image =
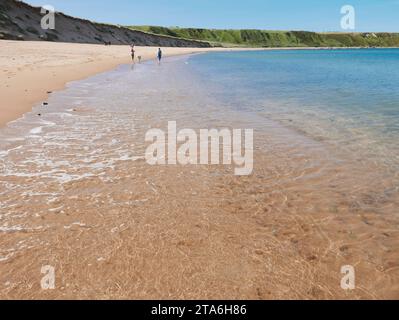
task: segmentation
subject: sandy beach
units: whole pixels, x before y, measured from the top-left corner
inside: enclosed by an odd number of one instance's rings
[[[205,57],[200,55],[195,57],[174,57],[160,67],[150,63],[132,67],[126,65],[72,84],[49,97],[49,107],[37,107],[42,116],[30,112],[3,131],[0,179],[1,210],[0,239],[0,297],[6,299],[292,299],[394,299],[398,297],[398,237],[397,198],[394,179],[388,179],[380,166],[342,153],[321,140],[313,139],[263,117],[258,118],[215,100],[192,73],[190,59]],[[168,120],[177,120],[179,128],[197,129],[212,127],[252,128],[256,131],[253,175],[240,177],[233,175],[231,166],[148,165],[143,157],[146,146],[144,137],[149,128],[164,128]],[[341,266],[356,266],[356,290],[348,291],[341,289]],[[54,290],[41,290],[42,266],[54,266],[56,274]],[[70,54],[70,81],[78,64],[87,65],[81,55],[77,58]],[[108,54],[109,68],[123,62],[124,56]],[[94,64],[81,77],[103,69],[105,63]],[[95,54],[98,47],[77,45]],[[197,50],[182,49],[174,52],[189,53]],[[154,50],[146,48],[149,58]],[[55,69],[60,60],[54,58]],[[103,50],[122,50],[108,47]]]
[[[359,3],[340,7],[340,3],[292,5],[291,1],[264,2],[258,1],[216,5],[203,2],[194,5],[177,1],[143,3],[123,1],[78,4],[60,0],[47,7],[36,1],[0,0],[0,300],[235,300],[238,306],[245,300],[399,300],[399,90],[399,36],[394,4]],[[230,316],[219,310],[211,315]]]
[[[63,88],[67,82],[86,78],[91,75],[110,70],[121,64],[131,63],[130,52],[130,47],[121,45],[109,46],[89,44],[41,42],[33,41],[16,41],[0,40],[0,93],[1,97],[0,116],[0,127],[20,117],[25,113],[31,110],[33,106],[46,100],[49,93]],[[163,49],[165,57],[172,56],[217,51],[290,50],[308,49],[319,50],[332,48],[218,48],[184,48],[168,47]],[[143,61],[155,59],[158,47],[148,47],[136,46],[136,57],[141,56]]]
[[[156,47],[136,47],[136,57],[141,56],[143,61],[154,60],[154,64],[145,63],[131,67],[130,47],[60,43],[0,41],[0,124],[3,128],[0,169],[0,298],[59,299],[321,299],[377,299],[398,297],[398,221],[396,211],[398,200],[394,193],[396,179],[385,178],[384,167],[365,159],[359,165],[358,157],[341,153],[327,144],[265,118],[254,118],[225,106],[213,99],[185,66],[195,57],[173,57],[211,51],[250,50],[246,48],[224,49],[163,48],[164,56],[172,58],[159,69],[155,64]],[[149,127],[162,127],[171,119],[178,120],[179,126],[191,128],[223,127],[227,124],[236,128],[254,128],[256,133],[253,175],[246,177],[233,176],[229,166],[150,166],[139,156],[145,153],[143,138]],[[349,263],[355,265],[359,278],[355,291],[341,290],[341,267]],[[56,290],[45,291],[40,289],[41,269],[46,264],[57,269]],[[46,100],[50,106],[40,107],[41,116],[28,112]],[[66,83],[76,80],[73,84],[64,90]],[[11,126],[5,127],[7,123],[18,119]]]
[[[0,108],[0,128],[10,121],[20,117],[25,113],[31,110],[34,105],[45,101],[49,93],[64,88],[66,82],[83,79],[94,74],[110,70],[121,64],[131,63],[130,47],[121,45],[109,46],[88,44],[64,43],[0,40],[0,94],[2,98]],[[270,48],[266,49],[254,48],[184,48],[168,47],[163,49],[165,57],[170,56],[217,51],[285,50],[304,49],[323,49],[321,48]],[[143,61],[156,59],[157,47],[148,47],[136,46],[136,57],[141,56]]]
[[[66,43],[5,41],[0,41],[0,94],[1,98],[0,115],[0,126],[4,126],[8,122],[16,119],[32,109],[33,105],[46,100],[48,93],[63,88],[67,82],[82,79],[94,74],[113,69],[118,65],[131,62],[129,46],[112,46]],[[244,49],[198,48],[163,48],[165,57],[170,56],[211,51],[238,50]],[[143,61],[156,58],[157,47],[136,47],[136,57],[141,56]]]

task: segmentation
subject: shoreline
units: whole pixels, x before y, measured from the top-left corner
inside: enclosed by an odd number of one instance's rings
[[[2,104],[0,108],[0,128],[4,127],[10,122],[16,120],[32,110],[35,105],[46,101],[50,93],[64,89],[68,82],[80,80],[99,73],[109,71],[122,64],[131,64],[130,46],[110,46],[87,44],[61,43],[26,41],[1,40],[0,71],[0,94],[2,98]],[[164,57],[215,51],[235,51],[264,50],[255,48],[187,48],[163,47]],[[136,57],[142,56],[142,61],[155,60],[157,47],[148,47],[136,46]]]
[[[0,59],[0,93],[2,100],[0,119],[0,128],[30,112],[35,105],[46,101],[48,95],[54,91],[62,90],[68,82],[80,80],[99,73],[109,71],[122,64],[127,64],[131,63],[129,46],[114,45],[110,46],[87,44],[63,43],[25,41],[1,40],[2,52]],[[281,50],[325,50],[348,49],[363,49],[358,47],[348,48],[293,47],[285,48],[245,48],[241,47],[225,48],[185,48],[167,47],[163,49],[165,57],[198,53],[229,51],[258,51]],[[136,57],[142,55],[142,61],[155,59],[157,47],[148,47],[136,46]]]

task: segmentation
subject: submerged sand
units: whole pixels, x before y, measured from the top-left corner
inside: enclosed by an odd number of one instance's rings
[[[266,119],[257,119],[227,108],[207,97],[190,77],[178,72],[169,61],[160,68],[151,65],[141,74],[141,68],[122,68],[73,85],[50,98],[50,107],[40,108],[40,120],[33,112],[2,133],[8,140],[0,164],[1,219],[0,230],[0,297],[8,299],[20,298],[81,299],[370,299],[399,298],[399,239],[398,198],[392,177],[384,177],[382,168],[377,164],[344,157],[329,147]],[[149,127],[164,128],[169,120],[177,120],[179,128],[203,128],[214,127],[255,128],[255,170],[251,176],[237,177],[230,166],[149,166],[142,157],[145,147],[144,136]],[[356,268],[356,289],[348,292],[341,288],[341,268],[346,264]],[[41,268],[46,265],[55,266],[55,290],[42,290],[40,284],[42,277]]]

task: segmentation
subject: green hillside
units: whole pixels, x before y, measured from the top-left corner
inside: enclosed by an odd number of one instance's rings
[[[260,47],[399,47],[399,33],[318,33],[302,31],[276,31],[254,30],[220,30],[206,29],[184,28],[171,28],[152,26],[130,26],[129,28],[148,32],[160,35],[166,35],[181,38],[208,41],[216,45],[226,45]]]

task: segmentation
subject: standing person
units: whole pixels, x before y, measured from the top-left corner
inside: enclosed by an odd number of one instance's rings
[[[131,55],[133,63],[135,62],[135,46],[133,43],[131,46]]]
[[[160,47],[158,50],[157,59],[158,57],[158,64],[162,63],[161,62],[162,56],[162,51]]]

